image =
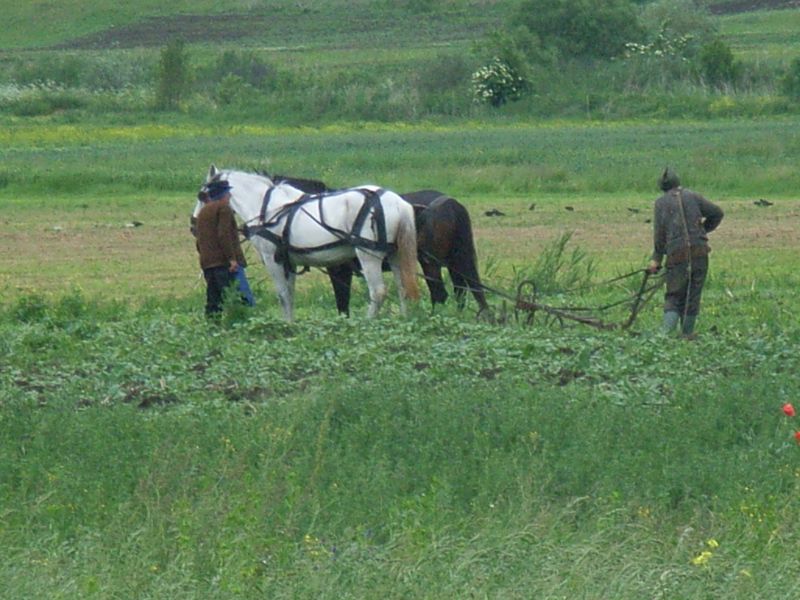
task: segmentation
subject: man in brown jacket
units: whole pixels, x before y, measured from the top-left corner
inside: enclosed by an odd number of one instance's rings
[[[659,181],[659,186],[664,194],[656,200],[654,214],[654,250],[647,270],[654,274],[660,269],[663,258],[666,254],[666,287],[663,322],[663,331],[672,332],[680,320],[682,334],[687,337],[692,336],[697,316],[699,312],[701,295],[708,268],[708,255],[710,251],[707,234],[717,228],[723,218],[723,210],[697,193],[681,187],[678,177],[670,168],[666,168]]]
[[[196,242],[200,263],[207,285],[206,304],[205,311],[208,316],[221,312],[225,292],[237,279],[237,272],[246,265],[243,253],[241,249],[234,213],[229,204],[231,186],[226,182],[219,181],[209,184],[207,188],[208,200],[197,216],[196,229]]]

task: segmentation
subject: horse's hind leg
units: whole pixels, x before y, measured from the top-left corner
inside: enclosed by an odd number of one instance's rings
[[[449,269],[450,274],[454,289],[454,293],[458,309],[463,310],[466,303],[466,292],[469,288],[469,284],[465,278],[455,269]]]
[[[389,265],[392,272],[395,283],[398,290],[400,311],[403,315],[407,314],[407,305],[403,287],[401,267],[399,261],[396,257],[389,258]]]
[[[369,293],[369,304],[367,316],[370,318],[376,317],[387,294],[386,286],[383,279],[382,266],[382,257],[377,257],[368,251],[357,250],[357,256],[362,267],[363,275],[368,287]],[[392,269],[394,272],[394,265]]]
[[[444,304],[448,297],[448,294],[442,279],[441,267],[437,265],[426,261],[421,263],[426,282],[430,292],[432,304]]]

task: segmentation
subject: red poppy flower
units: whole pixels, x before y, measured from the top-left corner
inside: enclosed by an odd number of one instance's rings
[[[796,441],[800,444],[800,431],[796,431],[794,435]]]
[[[783,411],[785,415],[789,417],[793,417],[796,415],[796,411],[791,403],[785,403],[782,408]]]

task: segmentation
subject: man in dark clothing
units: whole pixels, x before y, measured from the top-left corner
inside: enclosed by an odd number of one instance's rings
[[[663,322],[663,330],[669,333],[680,323],[683,336],[692,336],[700,305],[701,294],[708,268],[708,255],[710,251],[707,234],[717,228],[723,218],[723,210],[697,193],[681,187],[678,177],[670,168],[665,168],[659,182],[659,187],[665,193],[656,200],[654,212],[654,250],[647,270],[654,275],[661,267],[662,260],[666,255],[666,287]]]
[[[234,213],[229,204],[231,187],[225,182],[213,182],[207,186],[208,201],[199,212],[195,226],[196,242],[201,267],[207,284],[206,305],[205,310],[207,315],[213,315],[221,312],[225,290],[237,281],[237,271],[246,265],[239,241]]]

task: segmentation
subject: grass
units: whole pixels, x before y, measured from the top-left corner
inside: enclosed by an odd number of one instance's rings
[[[798,123],[796,118],[723,119],[737,108],[720,97],[715,119],[699,122],[684,117],[679,99],[668,98],[675,120],[539,123],[520,113],[418,123],[352,121],[293,128],[199,111],[154,116],[136,111],[99,115],[73,110],[35,118],[4,117],[0,131],[0,341],[0,594],[12,598],[587,598],[797,598],[798,423],[780,410],[798,399],[797,253]],[[524,277],[550,283],[545,303],[595,305],[626,295],[638,282],[563,294],[581,276],[601,280],[645,265],[651,243],[650,217],[657,173],[669,162],[690,185],[724,207],[726,219],[710,240],[714,250],[696,342],[660,336],[658,297],[646,307],[631,330],[600,331],[568,322],[563,327],[539,316],[527,327],[506,298],[489,295],[498,323],[481,323],[450,304],[429,315],[427,302],[402,319],[392,299],[378,321],[366,321],[363,286],[357,284],[352,319],[337,318],[328,284],[320,272],[300,277],[297,323],[282,323],[271,286],[254,256],[249,270],[259,302],[253,310],[229,307],[219,325],[202,317],[203,291],[188,219],[197,187],[210,163],[321,178],[335,187],[372,181],[403,191],[433,186],[460,198],[472,216],[485,281],[512,294]],[[21,37],[34,20],[12,20],[10,43],[49,45],[61,34],[45,27]],[[67,3],[82,17],[84,32],[103,29],[109,15]],[[317,17],[334,13],[340,3],[303,2]],[[364,60],[363,50],[341,49],[332,60]],[[235,6],[259,14],[267,4],[243,1]],[[343,31],[333,27],[319,43],[332,44]],[[602,315],[621,323],[627,306]],[[369,3],[350,3],[351,11],[367,14]],[[212,10],[209,4],[192,2],[192,12]],[[134,19],[123,6],[117,18]]]
[[[779,407],[796,396],[797,327],[772,328],[748,311],[768,298],[757,289],[751,299],[733,302],[711,285],[708,318],[720,331],[692,345],[643,333],[630,335],[475,324],[451,314],[370,323],[309,314],[293,326],[282,324],[263,307],[245,320],[210,330],[197,309],[108,305],[73,294],[53,303],[28,296],[0,314],[5,374],[0,383],[4,436],[0,445],[0,496],[4,507],[0,539],[9,550],[0,564],[6,591],[14,597],[106,597],[121,594],[156,597],[365,597],[558,596],[637,598],[661,592],[688,598],[711,595],[791,597],[796,588],[794,548],[797,474],[791,424]]]
[[[291,129],[238,123],[135,124],[131,126],[89,126],[84,128],[71,124],[13,124],[8,128],[2,176],[7,192],[58,194],[111,189],[131,193],[175,192],[194,188],[212,160],[222,165],[271,170],[321,178],[334,186],[356,185],[370,181],[405,190],[437,185],[456,195],[598,194],[652,191],[653,174],[668,163],[678,167],[685,180],[717,197],[735,191],[741,194],[791,195],[798,186],[793,167],[799,152],[796,118],[721,120],[710,122],[535,123],[502,119],[485,122],[406,125],[339,124],[327,127]],[[106,162],[102,164],[87,159],[101,154]],[[34,169],[35,177],[27,176],[26,169]]]
[[[713,238],[715,247],[697,343],[656,336],[658,309],[651,304],[631,333],[601,332],[572,325],[479,324],[453,308],[398,320],[391,301],[387,317],[367,323],[359,296],[350,321],[335,317],[330,291],[319,281],[302,285],[297,324],[282,324],[269,289],[257,288],[259,305],[247,315],[231,310],[218,327],[202,319],[202,289],[182,289],[196,274],[194,253],[183,220],[171,221],[170,211],[184,204],[121,196],[82,208],[71,195],[48,199],[57,214],[84,223],[76,241],[44,244],[28,253],[36,261],[10,260],[2,266],[29,287],[11,290],[0,310],[0,475],[0,574],[9,597],[293,598],[528,597],[638,598],[643,597],[793,597],[796,593],[797,490],[797,449],[792,437],[795,423],[780,413],[781,404],[797,400],[797,356],[795,238],[779,252],[736,232],[773,230],[798,210],[793,200],[762,209],[742,200]],[[560,195],[537,207],[553,236],[568,223],[579,230],[571,244],[598,245],[597,259],[606,269],[637,244],[602,244],[607,230],[630,230],[629,213],[614,215],[611,201],[585,200],[594,211],[564,211]],[[514,233],[536,231],[536,225],[507,225],[476,215],[476,237],[484,245],[497,230],[497,268],[488,280],[497,281],[519,250]],[[112,254],[92,265],[100,219],[122,221],[134,207],[151,213],[142,228],[109,227],[126,262],[119,266]],[[41,230],[40,203],[14,206],[22,229]],[[41,283],[54,266],[84,293]],[[92,288],[94,267],[111,279],[105,289]]]
[[[798,56],[797,46],[800,41],[800,10],[775,10],[724,16],[720,21],[722,35],[738,57],[753,62],[765,62],[785,65]]]

